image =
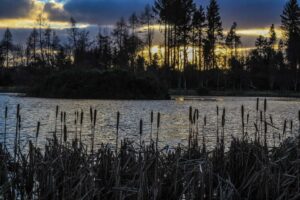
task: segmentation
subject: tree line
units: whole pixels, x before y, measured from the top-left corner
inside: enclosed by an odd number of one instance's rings
[[[279,38],[276,33],[274,24],[270,25],[269,36],[259,36],[255,42],[255,48],[246,55],[242,55],[239,50],[242,44],[241,37],[237,34],[238,24],[234,21],[229,31],[223,31],[220,9],[217,0],[211,0],[206,8],[201,5],[197,5],[194,0],[155,0],[153,5],[147,5],[141,13],[133,13],[127,20],[123,18],[117,21],[112,30],[103,28],[99,32],[95,38],[91,38],[88,30],[79,27],[75,19],[70,18],[70,28],[66,29],[68,41],[61,41],[55,30],[51,28],[41,13],[37,18],[37,25],[31,32],[24,45],[14,45],[12,33],[7,29],[0,44],[0,65],[2,69],[16,67],[35,69],[49,69],[53,71],[76,68],[97,68],[102,70],[121,69],[129,71],[136,74],[141,73],[153,73],[170,88],[202,88],[224,90],[228,89],[243,90],[247,89],[256,90],[290,90],[299,91],[300,85],[300,8],[296,0],[288,0],[281,15],[281,28],[284,38]],[[162,38],[162,42],[157,53],[153,51],[155,30],[159,23]]]

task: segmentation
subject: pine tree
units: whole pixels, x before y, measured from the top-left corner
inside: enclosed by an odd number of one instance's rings
[[[192,26],[193,24],[193,60],[195,64],[196,62],[198,66],[198,70],[202,70],[203,60],[202,61],[203,53],[203,48],[204,30],[206,26],[205,22],[205,18],[206,19],[204,10],[202,6],[200,6],[199,9],[196,10],[193,15]],[[196,53],[196,47],[198,50],[198,59],[195,58],[197,58]]]
[[[233,57],[237,57],[237,54],[238,48],[241,44],[241,37],[237,35],[236,30],[237,32],[237,24],[235,21],[231,27],[231,28],[226,37],[225,42],[226,46],[230,49],[230,56],[232,60]]]
[[[154,33],[154,29],[151,27],[153,24],[154,13],[153,13],[149,4],[147,4],[144,9],[144,10],[141,15],[141,24],[147,27],[146,32],[146,42],[148,50],[149,63],[151,64],[152,62],[152,54],[151,50],[153,41]]]
[[[1,46],[3,50],[6,63],[6,67],[9,67],[10,62],[8,61],[10,61],[9,57],[11,52],[12,51],[14,46],[13,43],[13,38],[11,33],[9,29],[7,28],[4,34],[3,38],[1,42]]]
[[[286,44],[287,48],[286,49],[287,59],[292,70],[292,73],[294,85],[294,90],[297,90],[298,86],[298,76],[299,71],[297,68],[299,65],[300,58],[299,54],[300,50],[300,9],[297,0],[289,0],[286,4],[284,8],[283,12],[281,16],[282,26],[282,28],[285,34],[286,40]]]
[[[208,62],[206,67],[209,69],[215,68],[217,67],[216,56],[216,49],[219,42],[223,37],[223,31],[221,19],[219,11],[219,7],[216,0],[210,0],[210,4],[207,8],[207,27],[206,50],[209,55],[207,57],[211,58]]]

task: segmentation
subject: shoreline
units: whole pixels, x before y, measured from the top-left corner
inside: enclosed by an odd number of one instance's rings
[[[200,97],[277,97],[296,98],[300,98],[300,92],[286,91],[236,91],[232,90],[222,91],[217,91],[213,90],[206,94],[202,94],[202,95],[197,93],[197,90],[178,90],[170,89],[169,92],[169,98],[163,99],[160,100],[175,100],[178,98],[184,98],[184,100],[196,100]],[[26,91],[28,91],[28,87],[24,87],[13,86],[9,87],[0,87],[0,94],[13,94],[11,93],[21,94],[22,96],[39,98],[60,99],[74,99],[74,98],[62,97],[50,97],[36,96],[32,96],[27,94]],[[83,98],[75,98],[76,99],[81,100],[79,99],[101,100],[158,100],[156,99],[124,99],[120,98],[113,99],[105,98],[101,99]]]
[[[200,95],[202,94],[198,94],[196,90],[185,90],[187,91],[181,90],[169,90],[169,95],[170,93],[171,98],[182,97],[186,97],[187,99],[197,97],[279,97],[296,98],[300,98],[300,92],[286,91],[235,91],[231,90],[223,91],[216,91],[214,90],[210,91],[206,94]]]

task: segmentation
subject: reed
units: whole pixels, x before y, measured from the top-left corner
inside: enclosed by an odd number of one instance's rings
[[[67,126],[65,112],[61,112],[61,118],[63,142],[58,141],[57,137],[49,138],[44,148],[37,148],[38,140],[41,130],[39,121],[36,129],[35,145],[29,140],[28,145],[28,151],[21,150],[19,145],[17,153],[6,150],[5,144],[0,144],[0,199],[118,199],[140,200],[155,199],[159,200],[168,199],[212,199],[297,199],[300,195],[299,184],[300,186],[299,159],[300,151],[299,136],[287,137],[286,132],[292,129],[294,124],[286,119],[281,130],[283,136],[280,140],[279,144],[268,146],[272,137],[264,137],[263,143],[258,140],[253,140],[241,133],[242,138],[233,137],[225,142],[226,112],[225,108],[221,112],[220,137],[220,143],[216,143],[212,150],[207,150],[207,137],[206,133],[207,117],[204,115],[201,132],[198,128],[199,110],[194,109],[190,119],[190,146],[179,145],[172,148],[159,148],[159,130],[161,126],[161,114],[157,113],[157,127],[155,143],[143,143],[144,124],[142,118],[139,122],[139,145],[125,138],[119,138],[120,112],[117,113],[116,136],[116,150],[107,144],[103,144],[89,152],[90,145],[82,143],[80,133],[79,140],[80,145],[71,145],[73,141],[67,137],[72,127]],[[272,135],[271,128],[276,126],[272,116],[268,115],[270,119],[270,123],[262,117],[260,130],[258,123],[254,122],[255,129],[258,135]],[[97,112],[92,108],[90,113],[91,129],[96,127]],[[81,110],[80,119],[78,111],[76,121],[75,126],[79,123],[82,128],[84,114]],[[202,143],[198,143],[198,134],[202,134]],[[18,135],[22,127],[18,125]],[[21,123],[19,116],[16,120]],[[248,115],[246,121],[248,127]],[[16,157],[21,159],[14,159],[15,153]],[[117,145],[119,140],[121,145]]]

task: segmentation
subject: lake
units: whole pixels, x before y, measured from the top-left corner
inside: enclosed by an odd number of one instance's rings
[[[67,115],[69,138],[74,137],[74,122],[76,110],[83,110],[85,114],[84,120],[83,135],[82,135],[84,143],[90,144],[91,138],[89,110],[91,106],[98,111],[95,136],[96,135],[95,143],[98,145],[102,143],[109,143],[114,144],[115,139],[117,111],[121,112],[120,123],[120,129],[119,133],[121,138],[129,138],[138,142],[139,136],[139,122],[142,118],[144,122],[143,131],[143,139],[148,142],[151,128],[150,115],[152,109],[155,114],[153,129],[153,133],[156,133],[156,116],[157,112],[161,112],[161,127],[159,131],[160,139],[160,145],[164,146],[168,145],[173,146],[180,143],[186,146],[189,129],[189,106],[198,109],[200,113],[199,126],[201,131],[206,133],[207,137],[208,146],[212,146],[215,143],[217,122],[216,108],[217,104],[221,109],[226,108],[226,116],[225,133],[228,143],[231,136],[240,136],[241,130],[241,105],[245,105],[245,117],[249,112],[249,122],[246,128],[250,135],[254,134],[253,124],[256,118],[256,98],[252,97],[203,97],[188,101],[177,101],[173,100],[159,101],[129,101],[107,100],[75,100],[53,99],[34,98],[24,97],[13,94],[0,94],[0,133],[4,131],[4,114],[5,106],[8,106],[7,135],[8,144],[13,144],[15,132],[16,116],[16,106],[20,103],[21,111],[21,135],[22,145],[25,147],[29,139],[33,139],[35,135],[37,122],[41,121],[41,127],[38,142],[41,147],[46,142],[46,138],[50,138],[54,129],[55,119],[55,109],[58,104],[61,111],[65,111]],[[294,135],[298,133],[299,124],[298,119],[298,111],[300,108],[300,98],[268,98],[268,120],[271,114],[274,125],[280,129],[269,127],[270,132],[278,133],[282,131],[284,120],[288,120],[288,126],[287,130],[290,135]],[[207,118],[207,126],[203,128],[203,119],[205,115]],[[260,109],[263,109],[263,98],[260,98]],[[293,120],[293,132],[290,131],[290,121]],[[0,134],[0,141],[3,142],[3,134]],[[60,121],[58,124],[58,132],[60,132]],[[219,115],[219,124],[222,118]]]

